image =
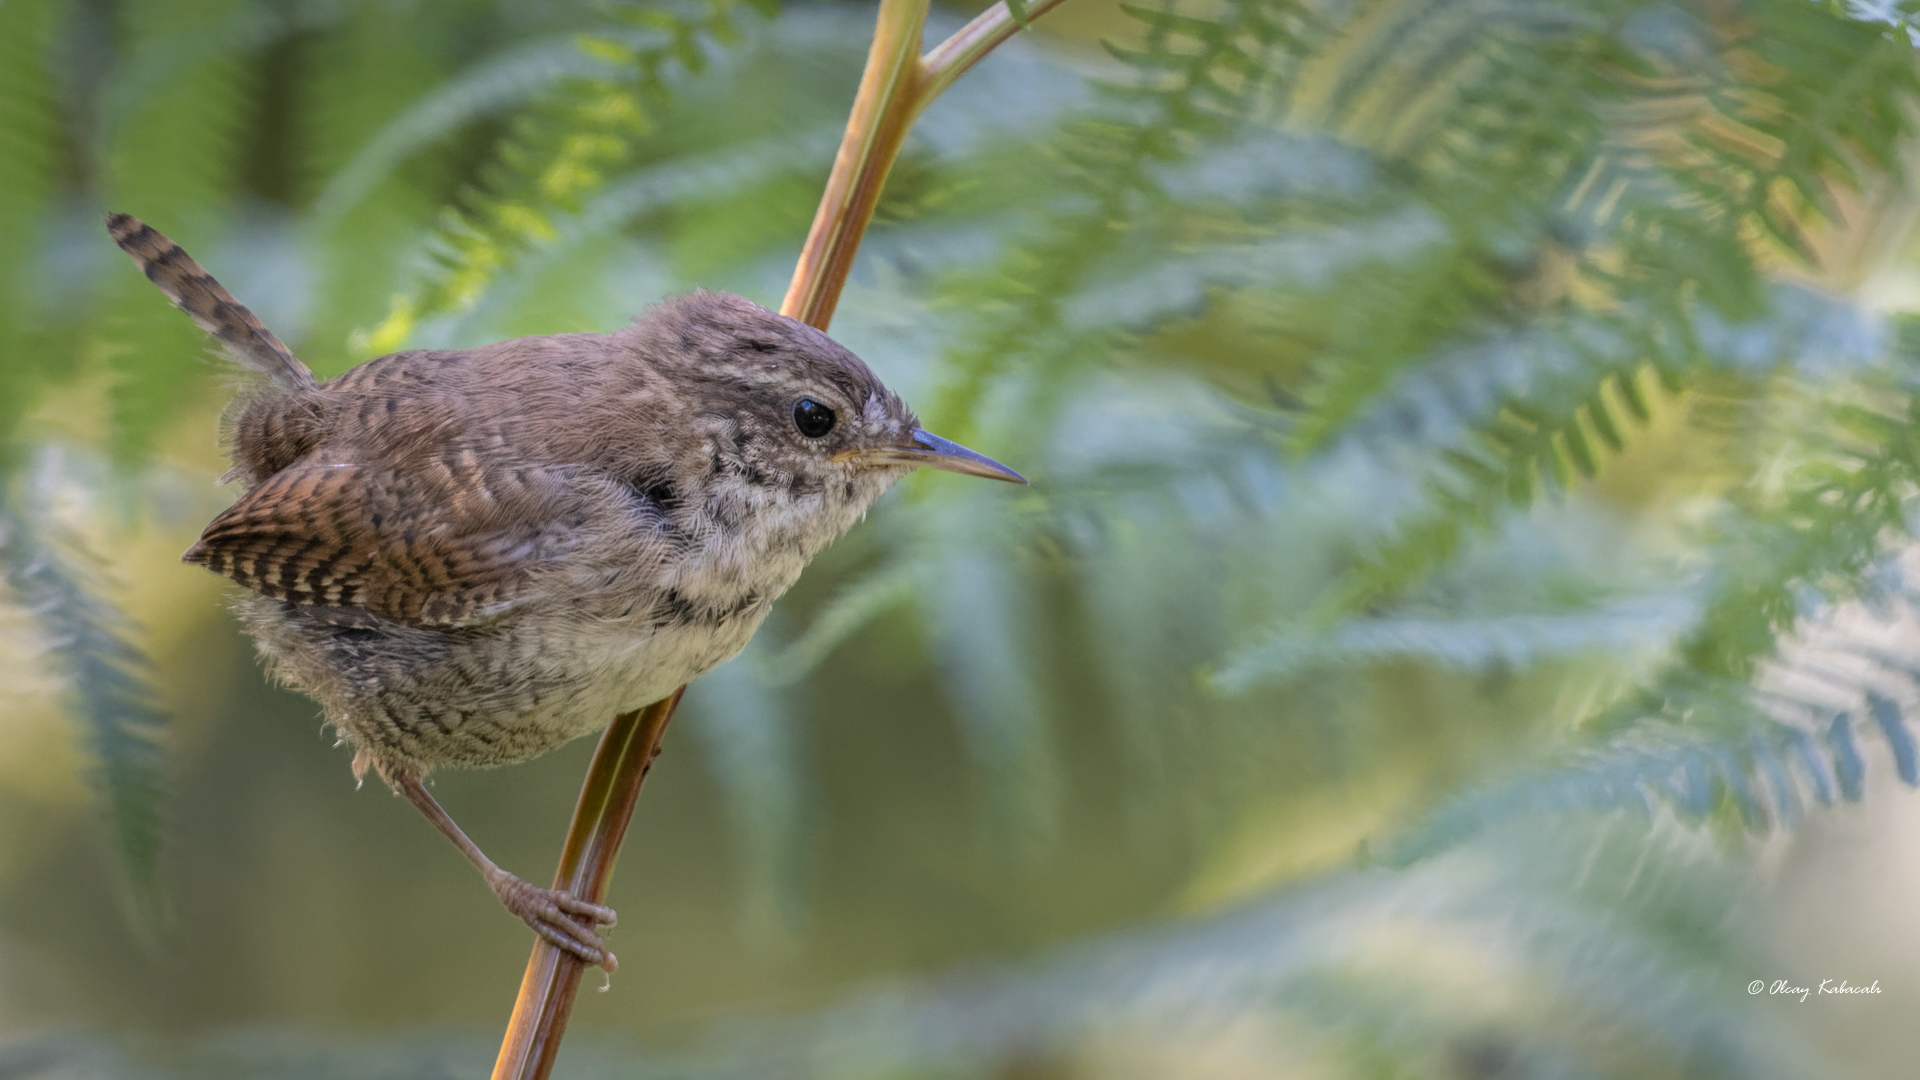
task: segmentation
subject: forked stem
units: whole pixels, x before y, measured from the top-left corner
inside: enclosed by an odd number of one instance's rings
[[[780,312],[824,330],[828,327],[860,242],[911,125],[928,104],[973,65],[1021,28],[1003,1],[994,5],[923,57],[919,56],[928,0],[883,0],[865,70],[840,148]],[[1039,0],[1025,7],[1028,23],[1065,0]]]
[[[1021,27],[1001,0],[924,57],[918,55],[929,0],[880,0],[879,18],[867,63],[838,155],[781,311],[826,331],[879,195],[913,120],[942,90]],[[602,901],[642,784],[684,688],[643,710],[618,716],[599,741],[571,823],[553,887],[596,903]],[[492,1076],[494,1080],[545,1080],[551,1073],[585,965],[553,945],[536,940]],[[1065,0],[1038,0],[1025,8],[1028,23]]]

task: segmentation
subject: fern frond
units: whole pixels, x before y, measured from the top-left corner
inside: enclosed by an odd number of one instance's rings
[[[910,565],[889,567],[875,571],[847,586],[821,609],[797,638],[765,661],[763,678],[772,686],[784,686],[802,679],[822,662],[842,643],[865,626],[891,609],[909,602],[915,597],[915,582],[924,571]]]
[[[578,213],[555,211],[551,217],[552,237],[538,247],[527,251],[499,273],[484,313],[460,322],[457,333],[507,335],[552,327],[555,314],[550,305],[517,305],[513,302],[533,286],[550,285],[553,274],[569,272],[595,274],[591,252],[620,230],[669,211],[677,217],[705,206],[714,217],[725,217],[725,209],[753,201],[768,185],[782,182],[792,174],[793,162],[833,153],[841,134],[836,127],[747,141],[705,154],[688,153],[628,172],[594,195]],[[631,318],[634,293],[618,293],[609,315],[615,318]],[[535,326],[521,331],[511,320],[517,310],[533,307]]]
[[[1019,858],[1032,859],[1043,853],[1057,835],[1060,768],[1054,748],[1054,736],[1037,680],[1031,633],[1032,613],[1013,569],[983,551],[951,544],[925,563],[916,584],[930,619],[937,665],[961,723],[960,734],[985,782],[984,820],[993,839]]]
[[[131,50],[179,50],[177,61],[156,65],[165,78],[154,78],[138,64],[112,70],[102,93],[108,100],[124,96],[129,106],[95,134],[99,186],[115,206],[137,208],[142,216],[179,235],[190,222],[211,225],[216,208],[228,205],[241,186],[240,153],[247,119],[254,104],[256,74],[230,43],[246,34],[252,19],[244,9],[200,13],[186,25],[152,4],[118,11]],[[93,321],[113,347],[103,351],[115,381],[109,398],[115,456],[124,463],[140,459],[162,427],[206,384],[210,369],[181,362],[204,352],[204,338],[165,306],[152,304],[152,287],[135,273],[114,275]],[[208,48],[194,44],[188,30],[207,34]],[[137,79],[143,83],[134,92],[119,88]]]
[[[556,239],[556,214],[579,212],[585,200],[604,186],[611,171],[632,156],[637,141],[652,130],[655,114],[670,95],[673,79],[700,73],[711,50],[736,38],[741,0],[700,0],[683,11],[616,5],[610,13],[646,33],[641,37],[616,33],[582,35],[577,47],[600,67],[611,66],[618,74],[607,76],[572,75],[518,118],[477,186],[464,194],[462,209],[447,208],[429,250],[436,265],[419,289],[396,300],[385,321],[362,337],[361,350],[371,355],[401,347],[420,320],[473,307],[486,285],[527,251]]]
[[[1743,24],[1729,43],[1700,37],[1707,29],[1682,22],[1641,23],[1582,18],[1530,20],[1523,11],[1489,11],[1473,40],[1485,63],[1410,76],[1397,54],[1348,52],[1347,66],[1309,110],[1413,173],[1408,189],[1447,223],[1452,243],[1437,251],[1454,276],[1407,274],[1419,287],[1396,287],[1365,306],[1366,317],[1339,322],[1292,421],[1294,445],[1307,449],[1367,434],[1370,414],[1399,421],[1402,380],[1417,383],[1448,360],[1480,379],[1518,376],[1476,421],[1473,445],[1440,443],[1453,475],[1437,481],[1425,510],[1407,515],[1399,536],[1369,555],[1329,601],[1329,611],[1350,611],[1392,594],[1456,552],[1465,535],[1594,471],[1626,434],[1612,398],[1632,414],[1643,413],[1640,373],[1648,370],[1675,391],[1708,366],[1756,368],[1746,350],[1758,345],[1771,363],[1806,363],[1803,292],[1768,285],[1752,231],[1769,230],[1784,243],[1816,191],[1862,184],[1860,168],[1899,170],[1892,156],[1908,122],[1885,114],[1882,94],[1911,99],[1917,91],[1909,55],[1868,30],[1814,6],[1769,8],[1802,34],[1773,65],[1752,63],[1755,26]],[[1697,149],[1703,129],[1727,134],[1749,120],[1746,149],[1705,154]],[[1848,130],[1861,144],[1843,152],[1831,141],[1835,115],[1859,111],[1864,118]],[[1806,191],[1784,217],[1775,196],[1783,184]],[[1819,334],[1820,349],[1854,353],[1838,335]],[[1677,78],[1689,88],[1685,109],[1667,103]],[[1783,90],[1779,71],[1800,71]],[[1443,18],[1439,7],[1412,17]],[[1502,355],[1515,346],[1538,355]]]
[[[46,664],[67,680],[74,715],[80,723],[102,814],[129,889],[136,924],[150,933],[158,929],[165,911],[160,876],[166,787],[163,775],[163,742],[169,719],[154,703],[149,659],[130,639],[132,629],[125,615],[103,596],[101,567],[77,537],[41,527],[45,515],[31,513],[14,498],[0,499],[0,568],[12,599],[31,616],[43,635]]]
[[[1784,285],[1771,289],[1767,315],[1738,323],[1703,311],[1697,315],[1656,308],[1537,321],[1529,330],[1495,337],[1422,364],[1408,373],[1350,426],[1344,439],[1358,448],[1382,449],[1404,442],[1427,454],[1428,503],[1402,516],[1390,535],[1365,552],[1324,606],[1329,614],[1356,610],[1404,591],[1454,556],[1471,535],[1544,494],[1561,494],[1596,474],[1605,453],[1619,451],[1626,433],[1647,421],[1649,393],[1672,387],[1680,372],[1755,374],[1801,366],[1837,373],[1863,368],[1883,355],[1890,338],[1881,319],[1855,303]]]
[[[804,873],[809,812],[799,719],[787,694],[778,691],[762,672],[766,658],[761,648],[751,645],[745,653],[691,684],[686,695],[691,730],[721,790],[740,845],[742,923],[749,936],[772,947],[787,943],[799,932],[805,913]]]
[[[1872,733],[1890,751],[1896,774],[1911,786],[1920,784],[1920,756],[1898,697],[1913,698],[1920,664],[1878,645],[1860,593],[1876,579],[1868,570],[1897,541],[1909,543],[1910,498],[1920,487],[1920,416],[1912,396],[1873,382],[1866,408],[1845,392],[1808,402],[1786,412],[1801,453],[1797,464],[1768,488],[1748,491],[1742,512],[1721,525],[1715,573],[1707,579],[1703,617],[1679,645],[1674,663],[1646,688],[1591,718],[1564,763],[1461,798],[1434,815],[1406,844],[1406,852],[1427,853],[1508,815],[1551,810],[1649,809],[1664,802],[1692,821],[1724,808],[1734,820],[1753,830],[1798,819],[1807,796],[1826,804],[1836,787],[1843,798],[1860,799],[1865,771],[1859,735]],[[1808,595],[1827,601],[1822,613],[1809,613]],[[1845,666],[1823,657],[1836,651],[1857,661]]]
[[[1588,610],[1561,614],[1364,618],[1348,620],[1327,630],[1283,630],[1231,654],[1209,683],[1222,694],[1242,693],[1258,683],[1284,681],[1311,667],[1332,663],[1359,663],[1398,658],[1423,660],[1445,667],[1475,670],[1494,668],[1526,669],[1544,660],[1603,650],[1616,654],[1664,649],[1693,626],[1701,613],[1697,600],[1683,594],[1666,593],[1623,599]]]
[[[1529,765],[1507,780],[1480,786],[1449,801],[1383,851],[1385,860],[1401,865],[1455,846],[1502,822],[1543,815],[1629,812],[1646,819],[1664,807],[1685,822],[1701,825],[1720,813],[1736,826],[1754,831],[1790,827],[1804,817],[1808,804],[1831,805],[1836,794],[1849,802],[1862,799],[1866,770],[1861,737],[1869,734],[1892,755],[1902,781],[1916,787],[1914,738],[1898,705],[1885,698],[1869,696],[1870,720],[1850,711],[1834,712],[1819,722],[1779,720],[1741,685],[1694,685],[1692,693],[1672,695],[1691,707],[1685,718],[1663,717],[1638,720],[1602,740],[1567,750],[1558,760]]]
[[[20,416],[32,403],[31,390],[61,367],[59,351],[31,339],[45,331],[37,312],[34,266],[36,228],[53,192],[60,136],[59,107],[52,75],[44,59],[63,7],[57,0],[34,0],[0,7],[0,350],[8,358],[0,367],[0,447],[6,447]],[[0,477],[12,464],[0,450]]]
[[[1427,1075],[1436,1060],[1514,1062],[1547,1077],[1635,1077],[1682,1074],[1718,1080],[1786,1080],[1815,1065],[1812,1050],[1747,1008],[1727,1007],[1725,986],[1755,960],[1726,913],[1726,899],[1751,880],[1697,837],[1672,829],[1651,838],[1605,827],[1549,828],[1523,820],[1461,859],[1395,874],[1341,873],[1216,913],[1080,943],[1012,968],[969,972],[860,994],[810,1018],[739,1031],[695,1060],[668,1063],[658,1073],[716,1080],[807,1071],[825,1056],[893,1075],[992,1077],[1014,1069],[1120,1051],[1131,1066],[1174,1073],[1202,1047],[1220,1048],[1222,1031],[1249,1032],[1256,1069],[1280,1056],[1332,1077]],[[1529,987],[1523,1005],[1460,993],[1461,979]]]
[[[1235,0],[1210,19],[1188,19],[1167,3],[1155,15],[1143,8],[1132,11],[1148,25],[1145,51],[1120,55],[1140,73],[1140,88],[1111,92],[1113,116],[1088,119],[1063,131],[1058,154],[1078,194],[1075,211],[1054,222],[1036,239],[1016,246],[992,269],[956,280],[948,290],[950,301],[984,315],[967,346],[946,356],[947,383],[927,413],[935,423],[964,435],[988,383],[1021,358],[1033,369],[1056,375],[1078,360],[1104,352],[1114,341],[1108,329],[1063,333],[1065,306],[1102,262],[1114,257],[1124,232],[1118,227],[1161,196],[1161,173],[1187,157],[1199,141],[1232,130],[1231,120],[1259,111],[1266,94],[1306,47],[1312,18],[1304,6],[1287,0]]]
[[[564,35],[515,47],[507,53],[486,60],[440,84],[358,146],[351,158],[329,177],[309,212],[319,228],[330,226],[368,195],[397,166],[408,157],[476,121],[524,105],[570,79],[611,78],[619,71],[617,63],[600,54],[583,50],[576,35]],[[634,48],[657,43],[657,35],[629,39]]]
[[[239,179],[239,144],[253,93],[252,77],[235,45],[252,35],[255,19],[246,8],[201,12],[185,27],[175,13],[148,6],[119,13],[126,23],[122,28],[138,60],[110,72],[112,83],[102,88],[104,101],[122,105],[102,117],[99,151],[104,183],[116,205],[133,206],[151,220],[175,223],[223,204],[233,194]],[[142,62],[146,53],[172,54]]]

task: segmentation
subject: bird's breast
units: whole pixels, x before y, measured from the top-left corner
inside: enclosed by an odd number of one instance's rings
[[[572,677],[606,688],[611,697],[607,705],[617,713],[653,703],[741,652],[772,608],[771,594],[721,599],[668,591],[646,605],[637,607],[624,618],[577,624],[567,630],[564,648],[569,654],[561,664]],[[582,718],[588,724],[605,721],[590,715]]]
[[[833,487],[797,495],[783,486],[749,482],[736,476],[709,476],[705,484],[680,483],[681,511],[668,520],[652,512],[637,521],[631,550],[603,549],[587,573],[599,576],[587,590],[598,594],[567,634],[578,651],[570,664],[624,687],[620,694],[631,706],[645,705],[733,657],[744,648],[780,596],[793,585],[813,556],[853,525],[873,494]],[[579,596],[580,581],[565,591]]]

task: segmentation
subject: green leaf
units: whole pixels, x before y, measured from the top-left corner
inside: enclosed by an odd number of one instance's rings
[[[152,938],[164,923],[165,905],[160,873],[166,787],[163,774],[164,742],[169,718],[153,704],[150,661],[131,639],[133,630],[124,614],[103,594],[102,567],[77,538],[47,525],[45,512],[31,512],[14,497],[0,498],[0,571],[12,601],[31,614],[41,633],[47,666],[65,679],[71,710],[81,729],[101,812],[126,882],[135,928]]]

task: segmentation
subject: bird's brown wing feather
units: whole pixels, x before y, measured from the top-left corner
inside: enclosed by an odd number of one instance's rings
[[[578,521],[566,512],[557,479],[536,468],[481,470],[456,459],[405,470],[364,465],[302,463],[269,477],[214,519],[184,558],[218,572],[263,595],[304,606],[334,622],[370,622],[368,614],[412,625],[449,626],[490,618],[532,597],[529,582],[539,567],[569,550]]]

